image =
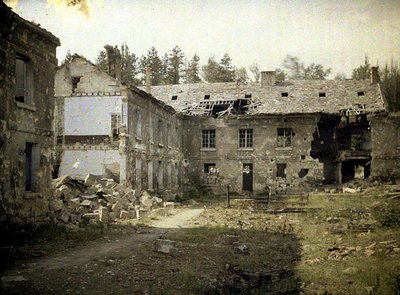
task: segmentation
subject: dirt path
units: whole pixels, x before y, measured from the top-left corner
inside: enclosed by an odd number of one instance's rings
[[[53,292],[54,288],[47,290],[48,281],[55,280],[63,281],[68,279],[73,286],[75,281],[81,278],[75,278],[76,274],[82,271],[87,277],[87,273],[99,272],[103,272],[107,269],[106,274],[112,274],[118,272],[123,268],[122,264],[117,265],[117,261],[131,261],[131,263],[141,263],[141,257],[151,257],[152,247],[154,240],[160,237],[167,231],[190,227],[194,225],[190,221],[199,215],[203,209],[181,208],[173,216],[159,217],[160,219],[149,222],[150,227],[135,231],[133,226],[122,233],[118,234],[114,234],[109,237],[105,236],[100,239],[89,242],[85,245],[70,249],[62,249],[56,254],[42,257],[34,259],[7,271],[3,274],[2,279],[3,283],[1,287],[0,292],[15,294],[21,292],[20,286],[24,284],[35,285],[38,289],[30,294]],[[17,282],[12,282],[13,277],[20,279],[22,276],[27,281]],[[11,283],[4,284],[7,280],[11,278]]]

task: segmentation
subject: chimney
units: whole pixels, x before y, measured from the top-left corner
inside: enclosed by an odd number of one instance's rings
[[[151,72],[149,67],[147,65],[146,67],[146,83],[145,81],[146,88],[146,92],[149,94],[151,94]]]
[[[275,85],[275,71],[261,71],[261,86],[271,86]]]
[[[109,45],[103,46],[106,50],[107,56],[107,60],[108,74],[109,74],[120,81],[121,81],[121,55],[119,50],[117,46],[113,47]]]
[[[379,67],[375,66],[377,67],[371,67],[371,84],[375,84],[379,82],[380,82],[379,72],[378,71]]]

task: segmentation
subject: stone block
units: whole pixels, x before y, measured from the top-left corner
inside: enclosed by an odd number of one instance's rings
[[[153,246],[153,250],[156,252],[173,255],[174,256],[178,254],[178,250],[176,246],[176,241],[169,240],[163,239],[156,239]]]
[[[100,207],[99,210],[99,219],[102,223],[107,224],[109,223],[109,211],[107,207]]]
[[[68,211],[63,211],[59,219],[65,223],[68,223],[69,220],[71,215],[70,214]]]
[[[121,210],[120,213],[120,219],[131,219],[135,218],[135,212],[133,211]]]
[[[90,221],[91,220],[100,221],[100,214],[98,213],[84,213],[86,214],[82,214],[84,215],[82,216],[84,220]]]
[[[59,211],[63,209],[64,205],[62,200],[51,200],[49,203],[49,207],[50,211]]]

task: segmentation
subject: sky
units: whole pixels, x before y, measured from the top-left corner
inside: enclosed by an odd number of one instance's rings
[[[212,54],[219,61],[224,53],[228,53],[237,67],[247,67],[254,63],[259,63],[261,70],[271,70],[282,66],[282,62],[286,55],[298,56],[305,64],[316,62],[332,69],[333,74],[343,72],[349,78],[353,69],[363,63],[366,54],[372,64],[383,65],[393,59],[400,62],[400,0],[326,0],[313,1],[301,0],[230,1],[146,0],[7,0],[17,13],[24,18],[35,22],[58,37],[62,44],[57,50],[57,56],[60,62],[65,56],[67,51],[80,54],[93,61],[105,44],[116,45],[127,44],[132,52],[139,56],[146,53],[154,45],[161,56],[177,45],[182,48],[188,60],[196,53],[203,65]]]

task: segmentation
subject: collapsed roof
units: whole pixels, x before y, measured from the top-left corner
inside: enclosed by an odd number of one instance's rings
[[[306,114],[316,113],[339,114],[352,112],[358,113],[369,113],[385,111],[385,101],[378,82],[371,84],[371,80],[296,80],[279,82],[272,85],[262,85],[258,83],[239,84],[234,82],[226,83],[205,83],[151,86],[151,92],[153,96],[171,106],[178,112],[190,115],[208,116],[212,115],[217,116],[227,114],[247,114],[251,115],[258,114]]]

